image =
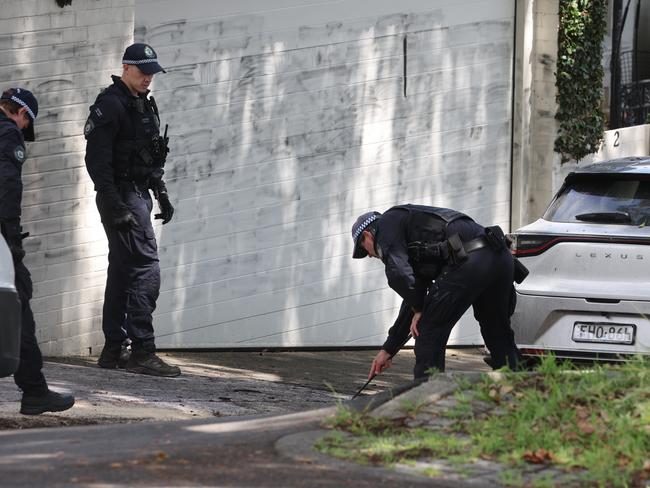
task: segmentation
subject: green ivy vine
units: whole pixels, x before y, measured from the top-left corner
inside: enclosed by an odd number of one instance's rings
[[[603,86],[602,45],[606,30],[607,0],[559,0],[558,54],[556,80],[558,110],[555,117],[559,122],[558,136],[555,141],[555,151],[560,154],[562,163],[572,160],[578,160],[598,150],[603,138],[604,126],[604,115],[602,110]]]

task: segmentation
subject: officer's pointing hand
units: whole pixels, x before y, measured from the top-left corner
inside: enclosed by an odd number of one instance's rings
[[[373,361],[369,372],[368,379],[370,379],[376,375],[379,374],[386,369],[390,368],[392,364],[391,357],[389,353],[382,349],[381,349],[376,356]]]
[[[422,314],[421,312],[415,312],[411,322],[410,328],[410,332],[413,337],[418,337],[419,335],[418,329],[417,327]]]

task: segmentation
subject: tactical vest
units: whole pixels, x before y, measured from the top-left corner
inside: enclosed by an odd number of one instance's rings
[[[120,128],[113,149],[113,167],[117,181],[124,180],[145,181],[151,178],[161,178],[165,160],[166,152],[162,152],[160,147],[161,139],[159,131],[160,122],[156,105],[154,100],[143,97],[127,97],[120,93],[118,98],[122,104],[129,119],[130,123]]]
[[[447,262],[447,258],[442,251],[437,256],[430,259],[416,259],[411,253],[413,243],[429,244],[433,247],[440,245],[440,250],[445,251],[446,240],[450,237],[446,231],[449,223],[462,218],[473,220],[465,214],[452,209],[407,204],[394,207],[408,211],[409,215],[406,221],[406,241],[409,248],[409,260],[416,274],[426,280],[431,280],[437,277],[442,267]]]
[[[461,218],[472,219],[466,215],[453,209],[433,207],[418,205],[407,204],[394,207],[408,211],[409,215],[406,222],[406,237],[407,243],[416,241],[437,243],[449,238],[446,231],[448,224]]]

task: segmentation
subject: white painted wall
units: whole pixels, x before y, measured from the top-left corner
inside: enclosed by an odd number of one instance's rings
[[[157,229],[163,275],[162,292],[155,318],[159,347],[317,346],[381,344],[399,306],[396,295],[387,287],[380,262],[352,260],[349,228],[359,213],[407,202],[447,206],[467,212],[483,224],[509,225],[512,66],[514,1],[406,0],[398,3],[386,0],[275,1],[136,0],[136,39],[152,43],[168,73],[156,76],[153,93],[170,130],[172,151],[166,171],[169,189],[178,210],[173,222]],[[457,328],[451,342],[477,342],[477,328]],[[406,35],[408,51],[407,96],[403,96],[403,40]]]
[[[0,83],[1,87],[22,86],[34,91],[39,103],[39,112],[35,127],[37,142],[27,144],[28,158],[23,168],[24,193],[23,202],[23,226],[32,236],[24,241],[27,254],[25,261],[33,276],[35,293],[32,305],[37,325],[37,336],[44,354],[53,355],[87,353],[90,346],[103,343],[100,316],[105,278],[106,254],[105,238],[94,203],[94,191],[84,166],[85,141],[82,134],[89,107],[101,87],[110,84],[110,73],[118,73],[123,50],[133,39],[133,0],[74,0],[72,7],[59,8],[53,0],[2,1],[0,24]]]
[[[164,285],[155,318],[161,347],[369,345],[381,343],[399,305],[377,262],[352,260],[349,227],[359,212],[405,202],[450,206],[467,212],[482,223],[509,225],[511,68],[514,2],[481,0],[331,1],[315,3],[293,0],[227,2],[217,1],[76,0],[62,10],[54,1],[26,0],[3,3],[0,25],[0,79],[3,87],[24,86],[34,91],[41,105],[36,127],[38,141],[28,145],[29,157],[24,167],[24,228],[32,234],[25,244],[35,286],[33,302],[39,340],[45,355],[83,354],[102,344],[101,319],[106,263],[106,241],[94,203],[94,192],[83,163],[85,144],[81,131],[90,105],[100,89],[110,83],[110,74],[119,74],[122,51],[135,37],[153,43],[170,73],[156,77],[155,94],[171,130],[173,150],[168,168],[169,186],[179,210],[170,226],[158,227]],[[402,42],[406,33],[408,52],[407,98],[403,96]],[[477,340],[476,330],[459,328],[451,342]]]
[[[553,192],[557,191],[563,183],[565,177],[578,166],[583,166],[607,160],[627,157],[642,156],[650,156],[650,124],[641,125],[605,131],[602,143],[596,153],[589,155],[578,162],[568,162],[561,165],[559,156],[555,157],[553,168]]]
[[[552,195],[554,159],[554,142],[557,135],[558,124],[554,117],[557,110],[555,79],[557,55],[557,36],[559,21],[559,0],[522,0],[517,3],[517,40],[515,70],[515,96],[513,135],[513,164],[512,227],[515,229],[534,221],[543,213]]]

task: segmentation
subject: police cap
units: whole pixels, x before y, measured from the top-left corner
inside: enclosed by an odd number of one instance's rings
[[[141,43],[136,43],[127,47],[123,55],[122,64],[133,65],[137,66],[144,74],[151,75],[161,72],[165,73],[166,71],[162,68],[158,62],[157,55],[153,48],[147,44]]]
[[[357,259],[366,257],[368,254],[366,250],[360,245],[362,233],[365,230],[383,214],[375,211],[370,212],[367,212],[359,216],[353,225],[351,231],[354,245],[353,258]]]
[[[23,129],[23,134],[26,141],[35,141],[34,128],[34,122],[38,112],[38,103],[31,91],[21,88],[9,88],[2,93],[0,99],[10,100],[25,108],[29,117],[31,122],[27,128]]]

